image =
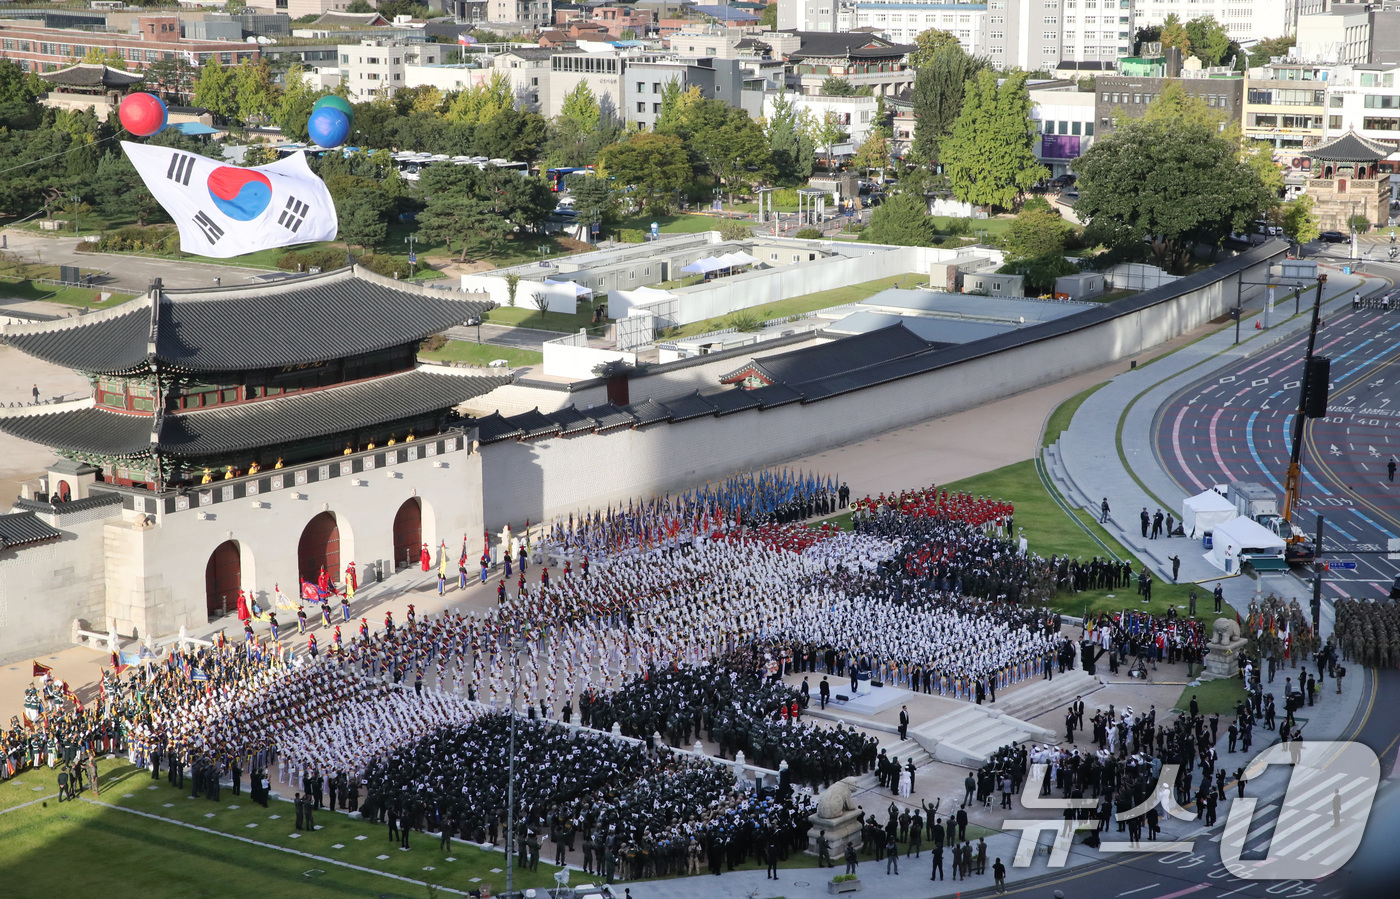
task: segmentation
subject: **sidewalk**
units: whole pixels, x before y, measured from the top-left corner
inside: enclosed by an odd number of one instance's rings
[[[1134,511],[1143,507],[1177,511],[1186,495],[1159,465],[1153,445],[1154,417],[1172,395],[1211,373],[1257,355],[1306,330],[1311,323],[1311,305],[1305,296],[1300,312],[1263,331],[1242,330],[1240,344],[1234,345],[1234,328],[1226,327],[1165,357],[1115,377],[1082,404],[1058,442],[1045,452],[1046,467],[1059,492],[1071,503],[1098,517],[1101,500],[1106,497],[1115,513],[1104,526],[1121,543],[1164,578],[1170,579],[1169,554],[1176,548],[1174,542],[1143,540]],[[1242,610],[1254,596],[1274,590],[1290,596],[1299,594],[1298,580],[1283,572],[1265,572],[1256,580],[1239,575],[1224,576],[1197,552],[1183,553],[1179,582],[1201,581],[1222,582],[1227,602]],[[1385,282],[1371,277],[1333,274],[1324,289],[1323,318],[1346,305],[1359,284],[1364,295],[1380,291]],[[1331,607],[1324,602],[1324,634],[1331,630]],[[1259,315],[1247,309],[1245,319],[1251,321]],[[1286,303],[1274,309],[1288,313]]]

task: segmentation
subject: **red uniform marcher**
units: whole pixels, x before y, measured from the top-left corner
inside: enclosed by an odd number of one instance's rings
[[[330,582],[329,576],[324,565],[322,565],[317,580],[317,585],[322,596],[324,596],[330,592],[329,588]]]
[[[245,623],[249,621],[251,617],[244,592],[241,588],[237,597],[237,616],[239,620]]]
[[[431,556],[427,544],[423,543],[420,557],[421,565],[421,570],[425,572],[429,571],[431,566]]]
[[[352,561],[347,564],[346,578],[348,582],[348,586],[351,591],[358,590],[357,576],[355,562]]]

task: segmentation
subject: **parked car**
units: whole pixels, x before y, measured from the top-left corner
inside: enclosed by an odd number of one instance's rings
[[[1321,232],[1319,236],[1323,242],[1334,243],[1345,243],[1348,239],[1347,235],[1339,231],[1331,230]]]

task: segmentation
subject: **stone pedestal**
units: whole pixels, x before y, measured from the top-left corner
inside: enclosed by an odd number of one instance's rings
[[[834,818],[827,818],[815,814],[811,816],[812,828],[809,834],[812,848],[808,850],[808,854],[816,855],[817,835],[824,830],[831,847],[831,857],[838,867],[834,870],[841,870],[843,853],[847,842],[852,842],[857,850],[862,849],[862,835],[858,811],[848,811]]]
[[[1213,643],[1209,645],[1205,660],[1205,669],[1202,675],[1203,680],[1234,677],[1238,675],[1239,667],[1239,654],[1247,644],[1245,640],[1237,640],[1229,643]]]

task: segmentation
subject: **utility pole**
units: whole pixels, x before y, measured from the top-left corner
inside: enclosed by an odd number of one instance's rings
[[[1311,612],[1314,636],[1317,636],[1320,630],[1320,618],[1322,583],[1322,577],[1325,566],[1321,559],[1323,552],[1324,515],[1318,514],[1317,518],[1314,557],[1314,568],[1313,595],[1311,601]]]
[[[513,896],[514,854],[514,847],[516,836],[514,795],[517,715],[515,707],[518,684],[518,656],[524,642],[512,632],[510,639],[510,646],[512,661],[512,678],[510,706],[508,712],[510,716],[508,761],[506,861],[506,896]]]

